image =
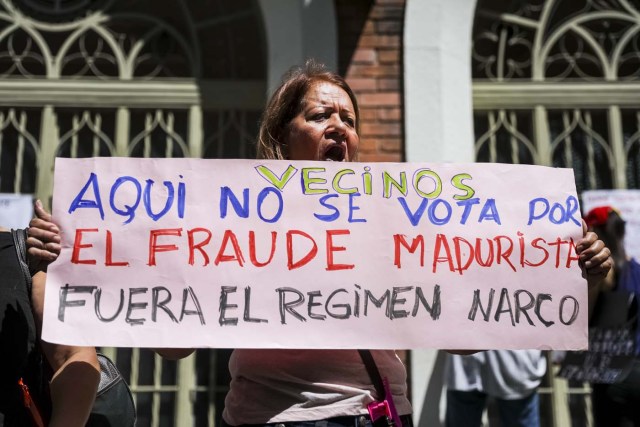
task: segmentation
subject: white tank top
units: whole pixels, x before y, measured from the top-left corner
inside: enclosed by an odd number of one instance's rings
[[[374,400],[375,389],[357,350],[261,350],[238,349],[233,351],[229,364],[232,379],[229,392],[225,401],[224,420],[230,425],[319,420],[339,416],[367,414],[366,405]],[[387,377],[396,407],[400,415],[411,414],[411,406],[406,396],[406,369],[394,351],[374,351],[372,353],[382,377]]]

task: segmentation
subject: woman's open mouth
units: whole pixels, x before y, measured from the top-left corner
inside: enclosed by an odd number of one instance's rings
[[[341,162],[345,161],[346,147],[342,144],[333,144],[328,147],[325,151],[323,156],[325,161],[334,161]]]

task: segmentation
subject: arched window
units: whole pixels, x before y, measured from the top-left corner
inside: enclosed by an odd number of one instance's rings
[[[478,161],[542,165],[574,168],[577,190],[640,188],[640,10],[638,3],[624,0],[478,0],[473,31],[472,69],[476,157]],[[542,390],[541,406],[543,417],[551,425],[587,425],[589,388],[583,384],[569,384],[554,377],[551,369]]]
[[[521,1],[479,0],[473,31],[473,60],[475,128],[477,160],[536,164],[574,168],[578,192],[589,189],[636,188],[640,187],[640,85],[637,81],[640,76],[640,10],[635,2],[623,0],[543,0]]]
[[[265,101],[267,68],[266,41],[259,5],[253,0],[192,2],[188,1],[158,2],[148,0],[128,1],[44,0],[0,1],[0,148],[0,164],[16,166],[2,168],[0,192],[36,193],[44,199],[51,193],[53,160],[55,156],[218,157],[251,157],[259,114]]]
[[[254,156],[253,143],[267,91],[267,50],[262,11],[257,0],[158,1],[152,0],[0,0],[0,192],[34,194],[46,201],[51,196],[55,156],[70,157],[107,156],[241,158]],[[164,360],[149,350],[131,349],[102,349],[115,359],[132,388],[138,409],[138,425],[210,425],[220,413],[228,379],[227,369],[228,351],[200,350],[197,354],[178,363]]]

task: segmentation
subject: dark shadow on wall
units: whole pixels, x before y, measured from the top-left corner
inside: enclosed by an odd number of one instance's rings
[[[352,58],[357,47],[359,39],[362,34],[374,2],[373,0],[335,0],[336,20],[338,24],[338,73],[343,76],[346,75],[347,70],[352,61]]]

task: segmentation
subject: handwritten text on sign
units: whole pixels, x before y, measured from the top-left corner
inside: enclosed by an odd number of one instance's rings
[[[531,348],[582,349],[587,345],[586,310],[586,284],[582,278],[574,245],[583,233],[572,170],[495,164],[344,163],[237,160],[92,158],[56,160],[53,218],[63,229],[63,250],[59,260],[50,267],[46,293],[44,337],[48,341],[103,346],[298,348]]]

